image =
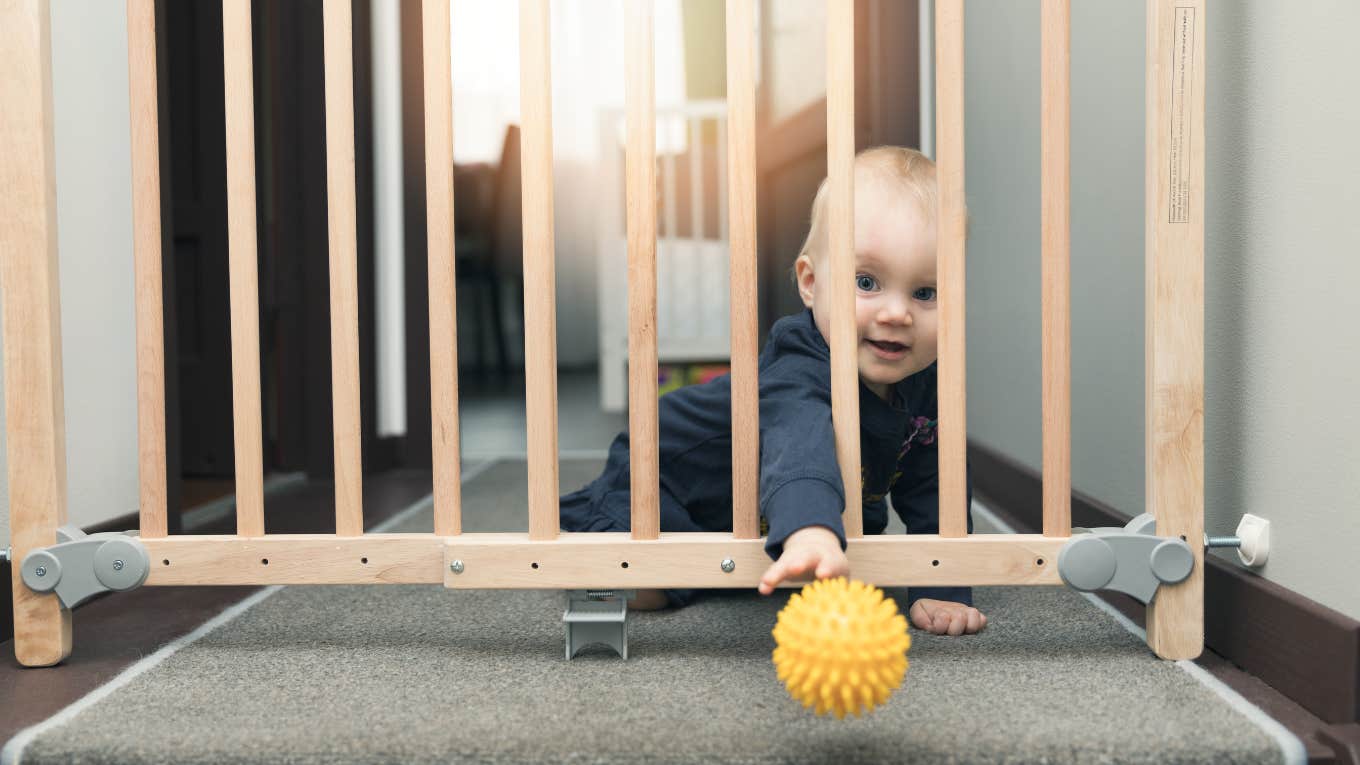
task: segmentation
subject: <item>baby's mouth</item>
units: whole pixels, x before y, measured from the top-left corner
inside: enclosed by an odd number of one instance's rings
[[[867,340],[867,342],[879,349],[888,353],[895,353],[902,352],[910,348],[908,346],[900,343],[883,341]]]

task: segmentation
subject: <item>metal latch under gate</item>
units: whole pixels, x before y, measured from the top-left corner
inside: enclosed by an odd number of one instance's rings
[[[623,660],[628,658],[627,645],[628,601],[637,595],[633,590],[573,590],[567,592],[568,602],[563,617],[566,635],[566,658],[570,661],[583,647],[597,643],[613,648]]]

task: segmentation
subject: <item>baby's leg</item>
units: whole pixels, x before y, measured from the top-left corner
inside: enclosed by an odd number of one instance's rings
[[[598,504],[591,501],[589,487],[561,497],[559,515],[561,528],[565,531],[628,531],[631,509],[630,492],[626,489],[618,489],[604,493]],[[628,604],[633,611],[652,611],[672,607],[678,608],[687,605],[694,598],[695,590],[673,590],[641,589]],[[662,487],[660,525],[662,531],[703,531],[688,516],[678,502]]]
[[[667,607],[668,599],[665,593],[658,589],[643,589],[636,591],[635,598],[629,601],[629,608],[633,610],[648,611],[658,610]]]

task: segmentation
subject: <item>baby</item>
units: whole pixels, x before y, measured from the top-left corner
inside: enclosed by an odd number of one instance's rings
[[[936,185],[934,165],[918,151],[880,146],[860,153],[855,160],[855,271],[864,533],[881,533],[887,525],[887,495],[910,533],[938,534],[938,461],[936,443]],[[759,361],[761,460],[759,502],[766,552],[774,561],[761,578],[758,590],[768,596],[781,582],[809,577],[824,578],[850,574],[843,523],[844,489],[836,460],[831,408],[827,183],[823,181],[813,204],[811,229],[793,271],[806,310],[775,322]],[[677,389],[659,401],[660,530],[664,531],[731,531],[730,377],[725,375],[706,383]],[[615,438],[603,473],[592,483],[561,498],[561,527],[569,531],[626,531],[630,523],[629,444],[626,431]],[[917,628],[940,634],[976,633],[985,627],[987,618],[971,605],[971,589],[958,587],[916,587],[908,590],[908,617]],[[631,605],[640,610],[685,605],[696,596],[693,590],[642,590]]]

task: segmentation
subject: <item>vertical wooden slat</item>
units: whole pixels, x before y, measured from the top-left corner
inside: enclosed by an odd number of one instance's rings
[[[3,306],[3,344],[11,542],[15,658],[25,666],[53,666],[71,654],[71,616],[54,594],[36,594],[22,583],[20,562],[34,549],[56,543],[56,529],[67,522],[65,446],[52,101],[50,11],[46,1],[0,0],[0,163],[0,188],[4,188],[5,208],[0,217],[0,302]]]
[[[965,298],[966,215],[964,185],[964,0],[938,0],[936,7],[937,176],[939,189],[938,246],[939,351],[938,355],[940,536],[965,537],[967,533]]]
[[[547,540],[557,537],[559,525],[559,452],[557,398],[557,378],[552,126],[550,12],[548,0],[522,0],[520,9],[521,29],[521,75],[523,228],[526,401],[529,497],[529,538]]]
[[[831,292],[830,305],[832,404],[837,456],[845,492],[844,529],[847,538],[863,536],[859,422],[859,380],[857,360],[858,335],[855,317],[854,256],[854,4],[838,0],[826,0],[827,139],[829,239]]]
[[[1178,585],[1161,587],[1147,613],[1147,643],[1163,659],[1193,659],[1203,649],[1204,371],[1204,189],[1205,48],[1206,0],[1150,0],[1148,4],[1146,81],[1146,385],[1146,503],[1157,520],[1157,535],[1187,539],[1196,561],[1189,578]]]
[[[727,0],[726,12],[728,99],[726,170],[730,175],[727,193],[720,173],[719,184],[724,233],[730,220],[731,403],[733,486],[733,535],[740,540],[758,538],[759,446],[758,351],[756,229],[755,89],[754,76],[754,0]],[[730,204],[729,213],[722,202]]]
[[[626,3],[625,48],[627,131],[626,170],[629,324],[629,407],[631,506],[631,533],[633,539],[656,539],[659,535],[659,481],[656,274],[656,173],[653,38],[653,8],[651,2],[630,2]]]
[[[1070,357],[1070,0],[1044,0],[1041,9],[1041,176],[1042,304],[1043,532],[1045,536],[1068,536],[1071,532],[1071,380]]]
[[[452,535],[461,533],[461,477],[457,371],[453,156],[450,0],[424,0],[422,8],[428,259],[434,523],[435,534]]]
[[[323,14],[326,127],[331,343],[334,439],[336,534],[353,537],[363,533],[362,498],[362,474],[357,295],[357,244],[355,186],[352,29],[351,0],[324,0]]]
[[[253,77],[250,0],[223,0],[223,15],[228,227],[236,505],[238,535],[257,536],[264,535],[262,445],[257,260]]]
[[[155,0],[130,0],[126,3],[128,35],[134,272],[137,337],[136,341],[139,478],[139,534],[144,538],[164,537],[167,533],[167,497],[163,305],[162,298],[161,200],[158,123]]]

